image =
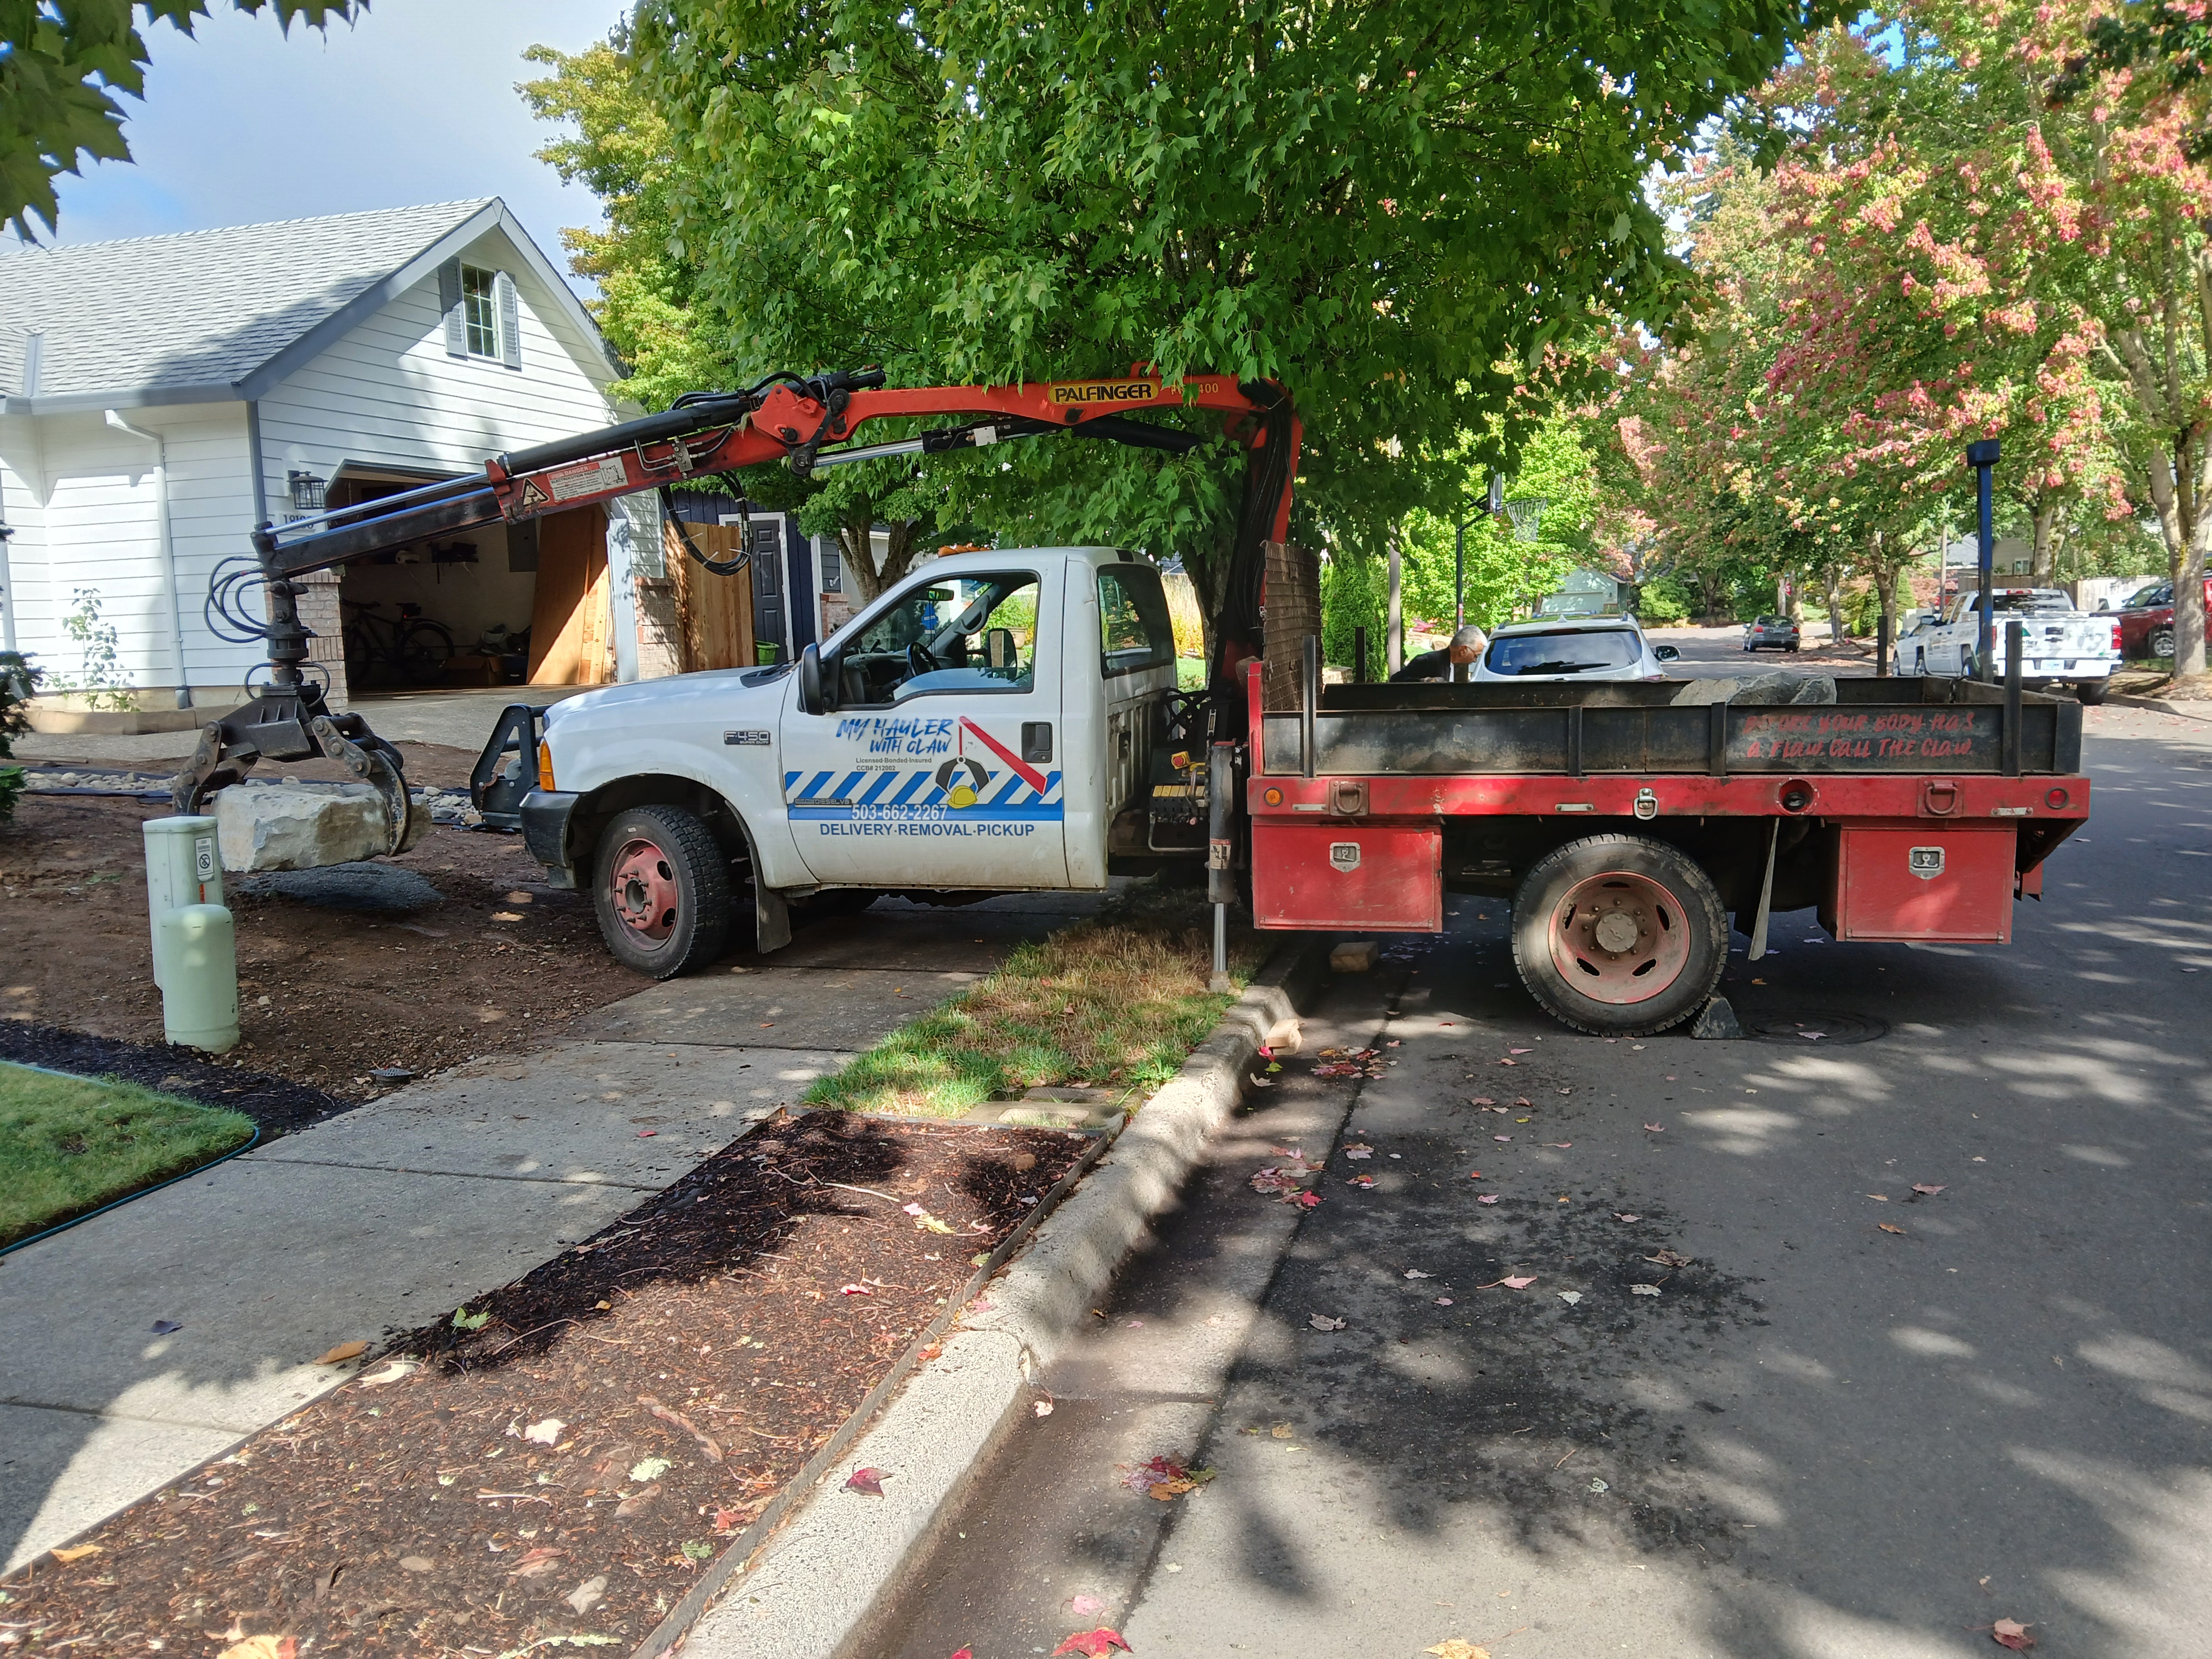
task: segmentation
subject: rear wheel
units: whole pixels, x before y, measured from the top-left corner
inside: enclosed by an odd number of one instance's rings
[[[2109,691],[2109,684],[2105,679],[2076,682],[2074,687],[2078,701],[2084,705],[2094,706],[2106,702]]]
[[[659,979],[670,978],[709,964],[720,955],[728,939],[733,912],[726,859],[707,826],[693,814],[671,805],[633,807],[617,817],[600,838],[595,866],[594,902],[602,933],[612,954],[626,966]]]
[[[2160,627],[2149,635],[2148,647],[2153,659],[2172,659],[2174,655],[2175,636],[2172,627]]]
[[[400,636],[396,654],[402,676],[411,684],[427,686],[440,683],[455,651],[451,634],[441,624],[427,621],[417,621],[405,626]]]
[[[1725,965],[1729,925],[1718,894],[1705,872],[1680,849],[1647,837],[1609,834],[1582,839],[1555,850],[1530,868],[1514,895],[1512,923],[1514,955],[1523,984],[1545,1008],[1570,1027],[1604,1036],[1640,1036],[1662,1030],[1692,1014],[1711,996]]]

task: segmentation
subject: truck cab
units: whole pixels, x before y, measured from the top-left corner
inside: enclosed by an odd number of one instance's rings
[[[520,819],[531,848],[560,886],[590,887],[610,948],[629,966],[665,977],[709,963],[728,943],[743,890],[751,887],[761,949],[788,938],[788,905],[836,906],[890,890],[951,894],[1105,887],[1113,824],[1149,794],[1152,744],[1177,684],[1172,626],[1158,569],[1114,548],[1063,548],[979,552],[937,559],[897,582],[793,665],[703,672],[607,688],[555,704],[537,741],[538,787],[523,798]]]

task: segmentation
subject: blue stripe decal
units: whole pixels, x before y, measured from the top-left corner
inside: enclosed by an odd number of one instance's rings
[[[818,794],[832,775],[827,770],[816,775],[799,797],[799,800],[810,800]]]
[[[787,794],[791,788],[804,774],[798,771],[788,771],[784,775],[784,785]]]
[[[928,781],[929,775],[927,771],[914,775],[893,798],[892,805],[905,805],[917,790]]]
[[[897,772],[886,770],[878,774],[876,780],[862,795],[859,805],[872,805],[888,786],[898,779],[901,775]]]
[[[1018,797],[1026,787],[1018,776],[1010,773],[1006,775],[1006,782],[996,796],[992,798],[990,804],[994,805],[1008,805],[1016,804]]]
[[[836,821],[874,823],[894,826],[904,824],[1027,822],[1061,822],[1064,805],[1054,802],[1008,806],[983,804],[963,809],[944,805],[924,805],[904,809],[793,805],[788,816],[793,823]]]
[[[835,792],[836,799],[850,799],[854,786],[866,775],[856,769],[848,775],[839,784]]]

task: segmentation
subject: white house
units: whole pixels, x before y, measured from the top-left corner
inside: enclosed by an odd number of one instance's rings
[[[489,455],[599,427],[626,415],[609,392],[619,371],[581,303],[501,203],[495,198],[88,245],[0,252],[0,616],[6,647],[31,653],[56,677],[84,679],[84,649],[68,625],[88,619],[87,594],[115,638],[135,712],[100,717],[107,729],[171,729],[198,723],[239,702],[262,651],[222,639],[202,615],[210,577],[222,559],[247,553],[252,526],[476,471]],[[596,507],[511,528],[495,526],[366,560],[321,577],[302,607],[341,707],[348,691],[340,617],[393,618],[404,601],[446,626],[457,643],[453,679],[496,680],[497,658],[475,652],[489,629],[532,630],[526,674],[537,684],[576,684],[673,671],[664,590],[659,517],[648,496],[620,504],[611,520]],[[371,657],[355,663],[372,678],[398,666]],[[49,699],[49,723],[82,724],[66,715]]]

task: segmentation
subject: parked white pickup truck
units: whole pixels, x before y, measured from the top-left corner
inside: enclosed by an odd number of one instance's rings
[[[2023,625],[2022,682],[2031,690],[2045,690],[2057,684],[2070,684],[2083,703],[2102,702],[2109,678],[2120,664],[2120,629],[2110,617],[2081,613],[2062,590],[2037,588],[1992,589],[1994,675],[2003,678],[2007,666],[2007,623],[2018,619]],[[1972,675],[1979,623],[1978,595],[1966,592],[1950,600],[1942,610],[1910,612],[1894,647],[1893,671],[1899,676],[1963,678]]]

